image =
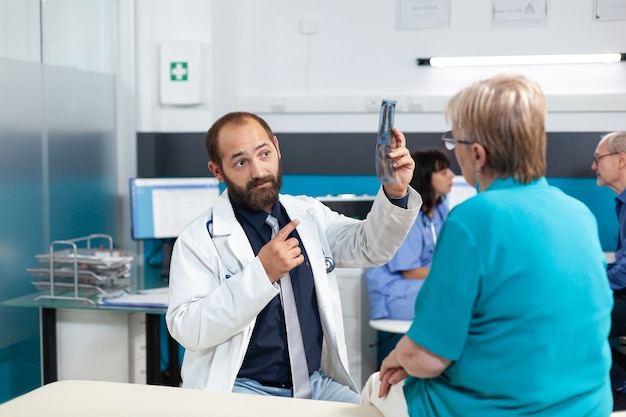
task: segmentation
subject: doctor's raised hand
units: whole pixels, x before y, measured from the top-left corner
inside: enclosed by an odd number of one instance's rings
[[[383,188],[388,198],[397,199],[404,197],[407,193],[409,184],[413,176],[413,172],[415,167],[415,163],[406,145],[406,140],[404,135],[398,128],[393,128],[392,149],[389,156],[393,161],[396,182],[391,184],[384,184]]]
[[[276,235],[265,245],[259,251],[258,257],[270,280],[273,283],[284,277],[288,272],[300,264],[304,261],[304,257],[301,252],[298,239],[294,237],[289,237],[300,222],[298,219],[294,219],[284,227],[278,231]]]

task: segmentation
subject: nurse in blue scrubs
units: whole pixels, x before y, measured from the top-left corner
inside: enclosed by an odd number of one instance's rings
[[[401,247],[390,261],[383,266],[371,268],[366,272],[371,309],[371,319],[387,319],[412,320],[414,315],[414,304],[418,293],[430,269],[437,237],[444,221],[448,215],[449,210],[444,197],[450,192],[454,175],[450,168],[450,159],[443,150],[436,148],[415,151],[412,156],[416,164],[413,178],[410,185],[422,195],[423,204],[417,219]]]

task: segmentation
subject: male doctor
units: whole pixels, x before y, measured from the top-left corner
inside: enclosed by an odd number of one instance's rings
[[[237,112],[224,115],[206,133],[206,146],[209,157],[208,167],[218,180],[225,182],[227,187],[215,204],[184,229],[174,245],[170,269],[170,300],[166,320],[169,332],[185,349],[182,372],[183,387],[359,403],[359,394],[349,372],[338,286],[333,264],[339,267],[367,267],[386,263],[398,249],[415,220],[421,205],[421,196],[408,185],[412,177],[414,165],[402,133],[394,128],[390,157],[394,162],[396,183],[384,185],[376,197],[367,220],[360,221],[333,212],[313,197],[280,195],[282,181],[279,142],[265,120],[252,113]],[[278,225],[267,224],[277,220]]]

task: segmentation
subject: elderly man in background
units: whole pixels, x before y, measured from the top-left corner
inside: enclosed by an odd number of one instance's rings
[[[605,135],[598,144],[594,156],[592,168],[597,173],[597,184],[612,189],[617,194],[615,198],[617,215],[619,223],[619,228],[616,242],[615,255],[615,262],[608,265],[607,273],[614,299],[614,307],[612,313],[612,326],[609,338],[615,339],[620,336],[626,336],[626,258],[624,251],[626,244],[626,131],[617,131]],[[622,396],[615,394],[623,391],[626,377],[626,356],[618,350],[617,346],[612,346],[613,366],[611,370],[616,409],[626,409],[626,395]]]

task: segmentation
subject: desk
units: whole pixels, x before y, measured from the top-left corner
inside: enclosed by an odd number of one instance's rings
[[[163,383],[161,376],[160,361],[160,317],[166,313],[167,308],[116,306],[112,305],[92,304],[80,299],[72,300],[46,298],[36,299],[37,297],[47,293],[39,292],[1,302],[0,305],[14,307],[34,307],[40,309],[40,318],[42,349],[42,379],[44,384],[57,381],[58,377],[57,358],[57,310],[62,309],[66,310],[113,311],[125,313],[145,313],[146,317],[145,327],[146,335],[146,383],[159,385]],[[169,370],[175,379],[171,385],[178,385],[180,381],[180,375],[178,353],[178,344],[169,337]]]
[[[369,326],[377,330],[393,333],[398,333],[403,334],[407,332],[412,322],[411,320],[399,320],[381,319],[376,320],[369,320]]]
[[[0,417],[45,415],[49,417],[82,417],[88,415],[92,417],[147,417],[174,416],[197,417],[203,416],[236,417],[278,417],[282,416],[315,417],[383,417],[374,406],[334,402],[209,391],[172,387],[96,381],[70,381],[53,382],[0,405]]]

